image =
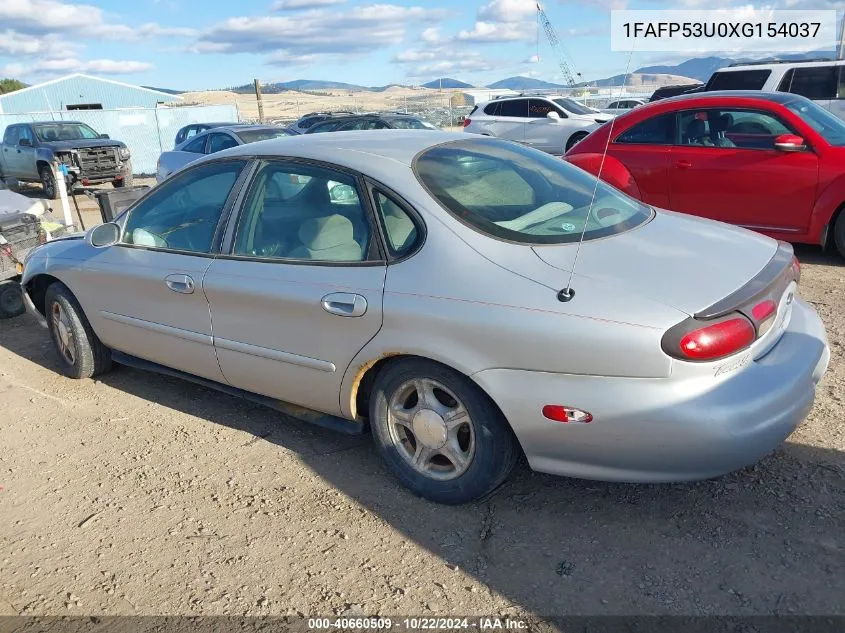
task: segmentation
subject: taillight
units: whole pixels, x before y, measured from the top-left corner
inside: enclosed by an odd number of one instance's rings
[[[561,405],[545,405],[542,410],[543,416],[550,420],[563,423],[589,423],[593,420],[593,416],[588,412],[578,409]]]
[[[793,255],[791,262],[791,266],[793,273],[794,278],[796,282],[800,282],[801,272],[801,266],[799,260]]]
[[[465,128],[469,126],[471,122],[471,119],[469,118],[465,118],[463,121],[463,127]]]
[[[740,316],[706,326],[692,331],[683,336],[679,345],[681,354],[689,359],[701,361],[718,359],[734,353],[748,346],[755,340],[756,334],[754,327],[748,320]]]
[[[747,318],[736,311],[720,318],[710,321],[691,318],[678,324],[667,331],[662,340],[662,348],[668,355],[682,360],[695,361],[711,361],[731,355],[751,345],[758,338],[754,324]]]
[[[754,306],[751,311],[754,318],[757,322],[763,321],[774,314],[776,311],[777,305],[773,299],[767,299],[762,301]]]

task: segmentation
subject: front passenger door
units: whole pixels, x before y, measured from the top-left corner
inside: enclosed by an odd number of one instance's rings
[[[246,160],[227,160],[200,165],[175,176],[157,187],[119,220],[123,227],[121,243],[97,251],[85,260],[78,282],[70,286],[79,298],[96,333],[106,345],[121,352],[206,378],[224,382],[213,347],[209,307],[203,288],[203,275],[213,261],[218,227],[235,197]]]
[[[385,266],[359,179],[341,169],[284,161],[267,161],[255,175],[239,218],[230,227],[228,254],[215,259],[205,277],[204,287],[210,303],[216,349],[223,375],[236,387],[327,413],[341,415],[339,399],[341,381],[351,361],[381,327]]]

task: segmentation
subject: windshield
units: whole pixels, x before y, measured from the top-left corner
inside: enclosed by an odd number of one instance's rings
[[[836,146],[845,146],[845,122],[810,100],[806,99],[800,99],[783,104],[790,110],[801,118],[830,144]]]
[[[433,196],[452,214],[485,234],[510,241],[534,244],[560,244],[577,242],[584,230],[584,239],[589,240],[619,233],[641,225],[652,217],[651,209],[596,179],[584,171],[546,153],[521,145],[495,139],[475,139],[438,145],[426,151],[417,158],[414,168],[417,176]],[[595,190],[595,202],[591,204]]]
[[[84,124],[78,123],[53,123],[32,126],[38,139],[45,142],[70,140],[91,139],[95,139],[99,138],[99,134],[90,127]]]
[[[395,119],[391,120],[393,127],[399,129],[423,129],[436,130],[437,128],[433,125],[419,119],[407,118],[403,118],[401,119]]]
[[[585,115],[594,114],[595,111],[569,98],[558,98],[553,100],[557,104],[559,105],[568,112],[579,115]]]
[[[234,132],[244,143],[251,143],[275,138],[279,138],[292,135],[287,129],[258,129],[256,130],[247,130]]]

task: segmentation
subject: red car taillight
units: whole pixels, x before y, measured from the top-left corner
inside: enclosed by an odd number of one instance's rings
[[[723,321],[694,330],[684,335],[681,339],[679,346],[681,354],[690,360],[705,361],[713,360],[730,355],[750,345],[756,338],[755,329],[751,322],[741,316]]]
[[[469,118],[465,118],[463,122],[463,127],[465,128],[469,126],[471,122],[471,119]]]

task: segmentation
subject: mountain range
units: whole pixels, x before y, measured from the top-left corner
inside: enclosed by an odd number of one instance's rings
[[[637,75],[671,75],[685,77],[705,83],[716,69],[732,64],[756,61],[750,58],[731,58],[710,56],[689,59],[674,65],[655,65],[638,68],[631,73]],[[263,84],[261,88],[263,93],[270,94],[293,90],[298,91],[344,90],[355,91],[365,90],[380,92],[398,84],[392,84],[381,86],[365,86],[333,81],[300,79],[291,81]],[[516,76],[500,80],[487,85],[491,89],[533,90],[565,88],[565,85],[523,76]],[[423,88],[438,89],[473,88],[473,84],[444,76],[422,84]],[[820,58],[835,59],[835,51],[814,51],[807,53],[785,54],[775,57],[781,60],[796,60]],[[614,87],[624,85],[628,76],[621,74],[602,79],[576,84],[580,86]],[[234,93],[250,93],[254,91],[253,83],[229,88]],[[178,91],[155,88],[165,92],[178,93]]]

